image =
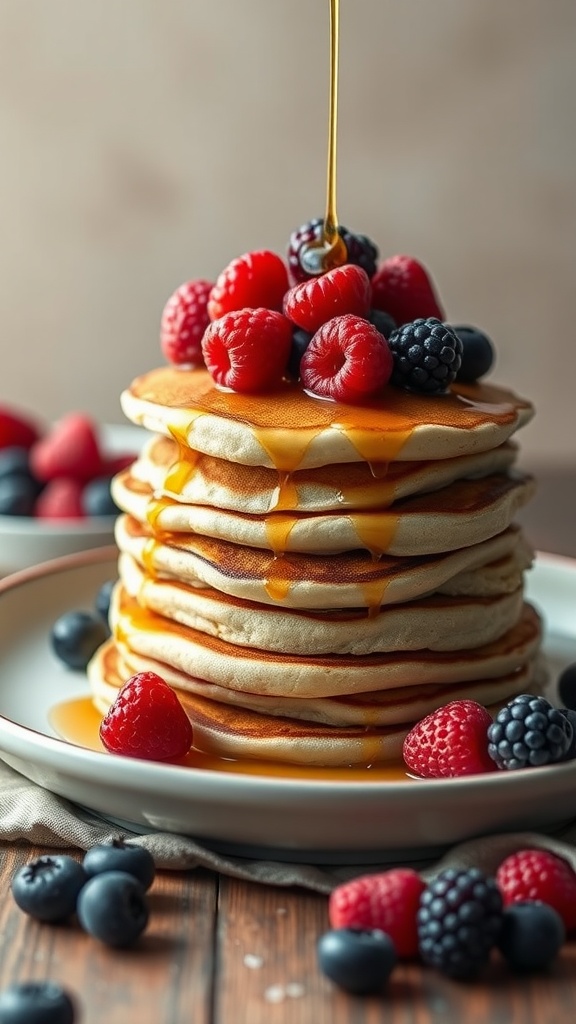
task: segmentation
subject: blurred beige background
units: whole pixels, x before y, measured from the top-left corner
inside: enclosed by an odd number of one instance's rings
[[[283,250],[291,229],[324,209],[329,0],[0,0],[0,312],[2,323],[0,397],[50,418],[78,408],[111,422],[122,422],[117,395],[133,376],[159,363],[158,322],[166,297],[186,277],[214,277],[231,258],[255,246]],[[342,0],[339,213],[343,224],[374,237],[384,256],[403,251],[419,256],[430,267],[451,319],[481,325],[493,336],[499,353],[496,377],[535,399],[540,414],[523,436],[526,461],[549,462],[574,457],[576,364],[576,2],[565,0]]]

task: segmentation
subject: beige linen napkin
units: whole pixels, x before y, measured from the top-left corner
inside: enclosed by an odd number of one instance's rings
[[[391,863],[339,867],[297,864],[219,855],[187,836],[160,832],[138,835],[119,828],[38,786],[0,761],[0,842],[26,841],[42,847],[86,849],[93,845],[122,837],[149,849],[159,869],[186,870],[204,867],[232,877],[266,884],[284,886],[299,886],[322,893],[328,893],[337,885],[349,878],[388,869]],[[576,821],[550,835],[531,833],[500,834],[467,841],[454,847],[437,862],[423,862],[415,865],[426,878],[448,866],[458,867],[475,865],[492,874],[504,858],[516,850],[536,847],[545,848],[563,857],[576,869]]]

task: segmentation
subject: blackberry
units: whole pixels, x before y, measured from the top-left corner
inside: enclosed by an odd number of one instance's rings
[[[551,704],[546,698],[523,693],[512,699],[498,713],[492,725],[488,727],[489,754],[499,768],[511,770],[534,766],[540,766],[565,760],[572,744],[574,732],[570,719]]]
[[[419,950],[424,963],[454,978],[464,979],[473,977],[487,961],[500,933],[503,917],[502,897],[495,879],[486,875],[476,867],[466,870],[448,869],[440,873],[430,884],[421,896],[417,919]]]
[[[300,259],[301,253],[308,244],[321,239],[324,220],[322,217],[313,219],[294,231],[290,237],[287,259],[290,278],[294,285],[309,279],[312,275],[302,266]],[[343,226],[339,226],[338,231],[346,247],[347,253],[347,263],[357,265],[364,269],[368,276],[372,277],[376,271],[379,254],[378,250],[374,243],[365,235],[356,235]]]
[[[460,367],[463,348],[462,342],[453,329],[434,317],[417,319],[397,329],[390,334],[388,341],[394,360],[394,367],[390,383],[406,389],[428,394],[438,394],[446,391],[450,383],[455,379]]]

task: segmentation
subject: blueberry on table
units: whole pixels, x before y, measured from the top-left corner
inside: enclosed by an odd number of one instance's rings
[[[88,517],[116,516],[120,511],[112,496],[110,487],[111,481],[111,477],[99,477],[86,484],[82,494],[82,506],[84,514]]]
[[[0,515],[11,516],[33,516],[38,491],[37,486],[30,478],[17,474],[0,478]]]
[[[323,973],[339,987],[352,994],[361,995],[377,994],[383,990],[396,962],[396,951],[391,938],[385,933],[379,930],[367,930],[348,928],[330,930],[323,934],[318,941],[317,949],[319,965]]]
[[[74,1003],[69,994],[58,984],[47,981],[30,981],[11,985],[0,993],[0,1024],[73,1024],[76,1019]]]
[[[88,850],[83,861],[84,870],[89,877],[95,876],[108,871],[121,871],[132,875],[147,890],[151,886],[155,876],[155,865],[151,854],[143,847],[135,845],[129,845],[120,839],[108,844],[96,845]]]
[[[145,929],[149,918],[149,912],[144,888],[133,876],[123,871],[108,871],[91,877],[80,892],[77,904],[77,913],[80,924],[85,931],[105,944],[117,948],[123,948],[132,945]]]
[[[19,908],[36,919],[45,922],[63,921],[74,913],[79,892],[87,880],[87,875],[80,863],[68,855],[45,855],[36,858],[16,871],[11,883],[12,895]]]
[[[545,970],[551,965],[557,956],[565,940],[565,929],[562,919],[556,910],[544,902],[536,901],[527,901],[512,904],[505,908],[501,932],[498,941],[500,951],[512,969],[521,972]]]
[[[107,580],[100,588],[97,593],[95,600],[95,609],[98,615],[109,630],[109,610],[112,591],[117,581],[115,580]]]
[[[101,619],[90,613],[81,611],[72,611],[63,614],[53,625],[51,633],[51,641],[53,650],[57,657],[69,667],[73,669],[84,670],[96,650],[107,639],[109,632]]]

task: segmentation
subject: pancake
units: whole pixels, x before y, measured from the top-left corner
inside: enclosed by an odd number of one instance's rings
[[[136,599],[140,605],[177,622],[231,643],[273,651],[306,654],[310,652],[360,655],[383,651],[428,649],[433,650],[454,650],[479,646],[491,642],[510,629],[520,616],[523,600],[521,584],[512,592],[483,597],[431,595],[404,605],[386,607],[372,615],[366,609],[299,611],[276,605],[263,605],[232,597],[212,588],[196,588],[171,580],[156,579],[146,574],[132,557],[124,553],[119,560],[119,575],[128,594]]]
[[[251,395],[226,392],[216,387],[208,372],[202,369],[182,371],[173,367],[162,367],[137,378],[121,397],[122,409],[129,420],[156,433],[172,437],[188,448],[244,465],[270,467],[288,473],[311,467],[354,462],[415,461],[451,458],[497,448],[533,416],[533,405],[508,390],[484,383],[453,385],[448,393],[440,396],[423,396],[389,387],[385,398],[358,406],[320,400],[306,394],[298,385],[286,383],[273,392]]]
[[[316,554],[337,554],[364,547],[377,557],[385,553],[400,556],[414,556],[438,553],[477,544],[505,530],[534,492],[533,478],[520,473],[492,474],[479,479],[458,481],[438,491],[401,500],[390,508],[376,511],[356,511],[306,514],[279,512],[261,516],[223,510],[204,505],[182,504],[170,498],[154,501],[152,492],[147,485],[137,480],[127,470],[114,478],[112,493],[117,505],[142,523],[152,517],[156,533],[193,533],[250,547],[271,550],[278,554],[293,552]]]

